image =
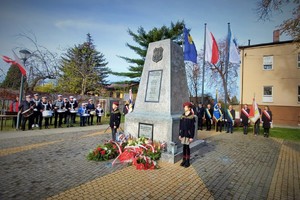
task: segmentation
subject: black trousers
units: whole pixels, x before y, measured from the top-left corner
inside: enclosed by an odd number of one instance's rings
[[[31,130],[32,128],[32,126],[34,119],[32,114],[31,116],[27,117],[22,116],[22,122],[21,126],[23,131],[25,130],[25,127],[28,120],[28,130]]]
[[[217,133],[218,131],[222,132],[222,128],[223,122],[224,121],[218,120],[216,124],[216,129]]]
[[[99,123],[100,125],[101,121],[101,116],[98,116],[97,114],[97,118],[96,121],[97,119],[96,123],[98,124]]]
[[[256,123],[255,121],[254,128],[254,132],[255,134],[259,134],[259,132],[260,126],[259,128],[260,124],[260,123],[259,119]]]
[[[34,120],[33,118],[33,124],[39,124],[37,125],[41,126],[42,113],[39,111],[34,111],[33,116]]]
[[[187,160],[190,159],[190,149],[189,145],[185,144],[183,144],[183,159]]]
[[[61,126],[62,125],[62,121],[64,116],[64,113],[61,113],[55,112],[54,126],[56,129],[57,125],[58,122],[58,126]]]
[[[203,126],[203,121],[202,117],[198,117],[198,129],[202,130]]]
[[[211,123],[211,119],[206,119],[206,128],[207,130],[211,130],[211,125],[212,127]]]
[[[243,133],[246,134],[248,133],[248,123],[246,126],[244,123],[243,128]]]
[[[116,138],[117,128],[115,128],[111,127],[112,135],[112,140],[115,141],[116,141]]]

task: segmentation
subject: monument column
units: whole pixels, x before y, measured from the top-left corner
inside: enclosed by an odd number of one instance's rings
[[[130,134],[135,137],[139,137],[144,136],[156,141],[163,141],[167,142],[167,152],[171,152],[171,144],[176,143],[180,148],[181,144],[178,138],[180,117],[183,112],[183,103],[189,101],[189,97],[185,67],[183,57],[183,52],[181,47],[169,39],[151,43],[150,42],[148,49],[135,104],[134,111],[125,115],[125,134]]]

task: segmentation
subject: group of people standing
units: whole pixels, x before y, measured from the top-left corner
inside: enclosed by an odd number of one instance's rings
[[[26,96],[24,101],[19,104],[17,99],[11,103],[10,110],[13,112],[20,112],[21,116],[21,128],[24,132],[27,123],[28,130],[31,130],[35,127],[42,129],[43,124],[45,129],[48,129],[52,122],[54,117],[54,127],[59,128],[63,126],[61,125],[66,123],[67,127],[72,127],[76,121],[76,115],[80,115],[80,126],[93,125],[94,117],[95,115],[97,119],[96,123],[99,124],[101,123],[101,117],[105,114],[100,104],[95,106],[92,99],[89,99],[88,103],[82,103],[80,107],[79,107],[78,103],[72,95],[68,98],[63,98],[62,95],[58,95],[56,100],[52,102],[45,96],[40,99],[39,94],[34,94],[33,99],[30,94]]]
[[[272,126],[273,119],[272,118],[272,113],[269,108],[269,106],[265,106],[263,112],[262,112],[260,108],[258,108],[259,112],[259,117],[254,123],[254,134],[258,136],[260,128],[260,124],[261,122],[264,129],[264,137],[269,137],[269,131]],[[249,109],[247,104],[245,104],[241,110],[241,115],[240,119],[243,126],[243,132],[245,135],[248,134],[248,128],[250,121],[249,115],[250,113],[250,109]]]
[[[214,108],[209,104],[205,107],[200,103],[197,107],[193,107],[193,109],[198,118],[198,129],[201,130],[203,129],[204,121],[205,121],[207,131],[210,131],[214,122],[215,124],[217,133],[218,131],[222,132],[222,127],[226,128],[226,133],[233,133],[233,128],[235,124],[235,111],[232,105],[229,105],[227,110],[223,109],[221,103],[217,103],[217,107],[219,111],[220,115],[219,119],[214,118]],[[264,129],[264,136],[267,137],[269,136],[269,130],[272,124],[272,113],[269,108],[269,106],[265,106],[263,112],[258,107],[260,116],[254,124],[254,131],[255,135],[259,135],[259,128],[261,122]],[[250,116],[249,118],[250,110],[246,103],[241,110],[240,122],[243,126],[243,133],[246,134],[248,133],[248,128],[250,121]]]
[[[194,111],[198,118],[198,129],[201,130],[203,129],[204,121],[206,126],[206,131],[211,131],[212,126],[215,120],[216,132],[220,131],[221,133],[224,125],[227,129],[227,133],[233,133],[233,128],[235,121],[235,111],[232,106],[233,105],[229,105],[227,110],[223,110],[221,103],[217,103],[220,115],[220,118],[216,120],[214,116],[214,108],[210,105],[212,104],[207,104],[206,107],[202,104],[200,103],[199,102],[198,107],[193,108]]]
[[[197,115],[198,119],[198,129],[201,130],[203,129],[204,119],[206,122],[206,130],[210,132],[213,122],[214,114],[214,110],[211,106],[211,104],[207,104],[206,108],[200,103],[197,108],[190,102],[185,102],[183,105],[184,112],[181,116],[179,126],[179,139],[183,146],[183,156],[182,161],[180,165],[184,167],[190,167],[190,147],[189,145],[193,140],[195,133],[195,123],[196,123],[194,115]],[[233,133],[233,128],[235,121],[235,111],[232,105],[229,105],[227,110],[222,109],[221,103],[217,103],[216,107],[219,111],[220,116],[215,121],[216,131],[222,132],[222,127],[226,125],[227,133]],[[267,105],[262,113],[260,108],[259,113],[260,116],[254,124],[255,135],[259,134],[259,126],[261,122],[263,123],[264,133],[264,137],[269,137],[269,130],[271,126],[272,122],[272,113]],[[249,117],[250,109],[245,104],[241,111],[241,116],[240,120],[243,126],[244,135],[248,133],[248,126],[250,122]]]

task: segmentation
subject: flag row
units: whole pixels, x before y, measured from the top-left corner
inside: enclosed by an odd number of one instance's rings
[[[204,43],[204,57],[205,61],[215,65],[218,63],[220,58],[218,45],[216,40],[213,34],[205,26]],[[190,61],[194,63],[197,63],[197,52],[195,44],[187,28],[185,26],[183,31],[184,37],[184,60],[186,61]],[[228,62],[238,64],[240,63],[240,59],[237,41],[235,37],[233,37],[231,31],[229,26],[227,39],[226,43],[226,47],[228,52],[228,57],[227,55]]]

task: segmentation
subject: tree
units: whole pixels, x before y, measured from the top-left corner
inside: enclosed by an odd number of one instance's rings
[[[141,76],[146,55],[149,43],[169,38],[177,42],[180,40],[180,36],[182,33],[184,22],[182,21],[175,24],[171,22],[171,27],[169,28],[165,26],[163,26],[160,28],[154,28],[147,33],[144,29],[143,27],[139,27],[136,33],[129,29],[128,32],[129,34],[138,45],[132,45],[128,43],[126,43],[127,48],[128,47],[136,53],[139,57],[140,58],[130,58],[122,56],[118,56],[121,58],[127,61],[128,63],[133,64],[128,67],[128,72],[113,72],[112,74],[119,76],[129,77],[131,79],[135,79],[138,81]]]
[[[79,93],[82,95],[88,92],[95,91],[98,87],[107,83],[106,79],[110,70],[105,66],[109,63],[106,62],[103,54],[97,51],[93,42],[91,35],[87,33],[87,41],[82,44],[76,45],[73,48],[69,48],[62,58],[62,63],[61,68],[62,74],[59,79],[59,87],[64,91],[72,93]]]
[[[187,75],[187,79],[188,85],[190,92],[190,94],[195,95],[195,96],[197,100],[198,94],[200,83],[201,73],[198,64],[196,64],[189,62],[185,62],[186,71]]]
[[[11,65],[3,82],[1,83],[0,87],[5,88],[15,89],[19,89],[20,88],[21,78],[22,75],[20,69],[19,71],[19,67],[16,65]]]
[[[293,40],[299,44],[300,40],[300,1],[298,0],[261,0],[257,2],[257,6],[256,11],[258,15],[260,20],[270,20],[272,16],[273,12],[282,12],[282,7],[283,7],[289,4],[293,4],[295,5],[293,8],[292,12],[293,16],[289,19],[285,20],[279,25],[279,29],[281,33],[281,34],[285,33],[293,38]]]
[[[26,68],[27,74],[26,78],[26,82],[24,86],[25,92],[30,91],[34,91],[35,86],[41,81],[48,79],[56,79],[59,73],[58,66],[58,61],[57,54],[50,51],[45,47],[39,44],[36,37],[34,33],[30,32],[28,33],[22,33],[18,35],[19,38],[24,39],[28,41],[30,45],[27,46],[27,48],[31,53],[31,55],[26,62],[24,67]],[[16,49],[24,49],[23,47],[19,47]]]
[[[236,91],[237,93],[238,83],[238,78],[239,64],[235,64],[231,63],[228,64],[228,76],[227,85],[226,82],[226,72],[225,68],[226,54],[226,40],[225,40],[218,42],[218,43],[220,59],[218,63],[216,65],[209,63],[206,64],[206,77],[210,77],[208,78],[210,79],[206,78],[206,86],[210,86],[209,87],[214,89],[218,89],[218,96],[221,97],[224,95],[225,98],[225,91],[226,91],[225,87],[227,87],[227,102],[231,102],[231,97],[235,96]],[[203,52],[202,54],[202,60],[203,58]]]

